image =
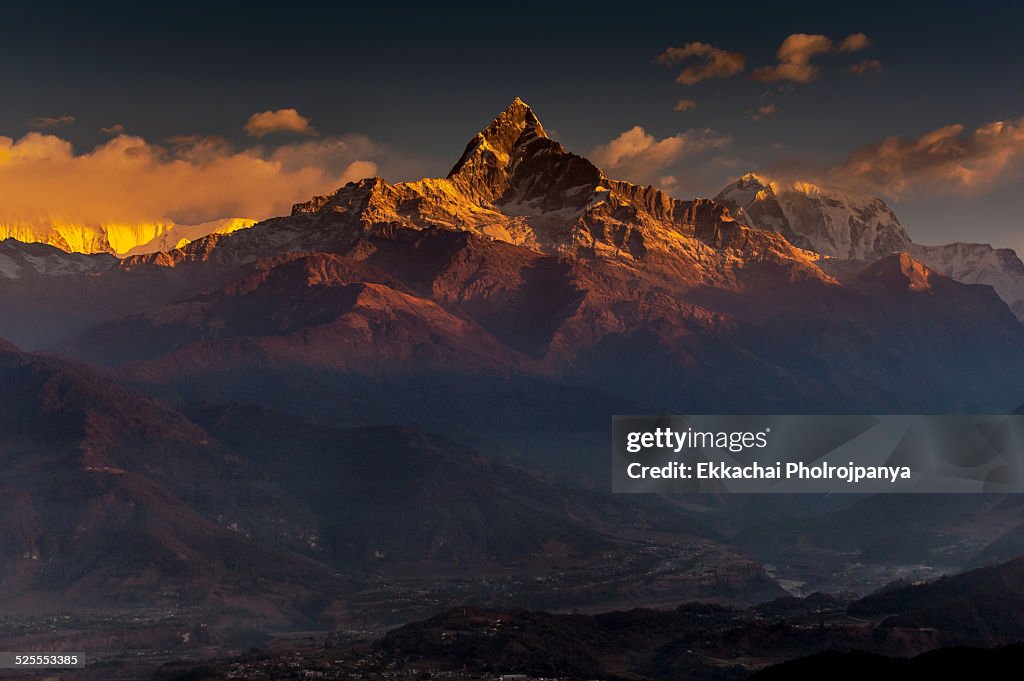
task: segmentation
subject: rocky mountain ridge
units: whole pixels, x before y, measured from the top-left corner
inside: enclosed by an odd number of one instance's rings
[[[724,188],[714,199],[677,200],[657,189],[611,179],[587,159],[571,153],[549,137],[533,110],[519,98],[471,140],[447,177],[389,184],[380,178],[368,178],[295,205],[290,216],[267,220],[254,230],[245,229],[252,221],[229,220],[205,225],[156,230],[155,237],[130,248],[103,246],[126,256],[119,267],[129,269],[143,265],[173,266],[198,262],[210,267],[233,267],[289,252],[332,251],[363,235],[394,235],[400,230],[436,229],[461,231],[555,255],[578,258],[602,258],[626,267],[663,267],[667,258],[678,275],[696,284],[727,285],[739,269],[770,261],[801,272],[798,276],[827,280],[844,266],[816,267],[819,257],[868,262],[904,250],[939,273],[965,283],[991,285],[1019,319],[1024,319],[1024,266],[1011,250],[964,242],[934,247],[914,243],[890,208],[879,198],[805,182],[778,182],[750,172]],[[63,259],[58,254],[17,264],[10,253],[0,252],[0,277],[15,278],[102,270],[114,260]],[[65,239],[57,240],[55,247],[81,251]]]
[[[895,252],[904,251],[937,272],[962,283],[991,285],[1019,320],[1024,321],[1024,264],[1011,248],[995,248],[987,244],[958,242],[939,246],[927,246],[914,242],[882,198],[804,182],[775,182],[755,173],[748,173],[721,190],[715,200],[729,207],[740,220],[754,227],[778,232],[795,245],[837,260],[872,261]],[[835,266],[824,269],[835,272]]]
[[[39,243],[30,243],[11,238],[0,240],[0,278],[9,280],[99,272],[111,269],[117,264],[117,258],[108,254],[90,254],[68,253],[55,247]]]
[[[802,269],[807,276],[826,278],[813,264],[817,255],[795,247],[773,232],[750,228],[734,219],[722,205],[705,199],[679,201],[657,189],[609,179],[596,166],[549,138],[531,108],[519,99],[472,139],[447,177],[390,184],[377,177],[350,183],[329,196],[318,196],[294,206],[291,216],[264,221],[258,228],[226,236],[210,236],[171,253],[127,259],[126,266],[150,263],[168,265],[214,259],[239,264],[290,251],[329,250],[342,247],[362,235],[391,237],[402,229],[462,231],[552,255],[613,259],[626,267],[667,256],[692,269],[693,276],[719,280],[748,265],[766,262]]]
[[[956,242],[951,244],[936,246],[927,246],[915,243],[910,246],[909,253],[939,273],[961,282],[971,284],[990,285],[1007,304],[1018,319],[1024,322],[1024,263],[1012,248],[994,248],[988,244]]]
[[[501,425],[481,406],[488,392],[554,392],[549,382],[592,390],[604,403],[657,404],[660,408],[779,409],[896,409],[951,408],[964,393],[960,376],[993,377],[968,399],[1001,411],[1020,401],[1005,372],[993,373],[990,365],[1015,366],[1024,331],[992,291],[951,281],[905,255],[880,257],[872,263],[840,261],[794,246],[779,232],[747,226],[716,200],[678,201],[655,189],[609,179],[596,166],[550,139],[531,108],[518,99],[471,140],[447,177],[394,184],[372,177],[295,206],[293,213],[238,232],[204,237],[172,252],[130,257],[97,278],[128,301],[48,345],[52,351],[116,367],[123,381],[173,400],[196,398],[237,401],[260,396],[275,408],[309,408],[325,419],[363,417],[373,422],[396,410],[421,426],[424,409],[406,399],[411,386],[430,380],[437,399],[460,405],[494,428]],[[308,374],[324,392],[299,388],[297,376]],[[136,297],[149,283],[159,283],[141,306]],[[469,377],[476,385],[455,390],[455,376]],[[43,306],[62,297],[40,288]],[[69,286],[89,290],[72,276]],[[906,372],[894,385],[893,369]]]

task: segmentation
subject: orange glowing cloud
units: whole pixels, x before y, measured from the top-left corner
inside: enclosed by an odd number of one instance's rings
[[[866,49],[871,46],[871,42],[867,35],[863,33],[858,33],[847,36],[838,46],[838,51],[843,52],[854,52]]]
[[[262,219],[288,213],[293,203],[379,172],[375,158],[386,152],[362,135],[349,135],[269,148],[259,146],[237,150],[220,137],[178,137],[157,145],[137,136],[120,133],[89,151],[77,154],[70,142],[55,135],[32,132],[18,139],[0,136],[0,236],[62,242],[50,233],[59,226],[70,250],[100,250],[127,251],[177,225],[196,225],[232,218]]]
[[[727,145],[732,140],[729,136],[718,133],[710,129],[691,130],[658,140],[641,126],[634,126],[609,142],[592,149],[588,155],[599,167],[615,176],[639,183],[657,183],[664,186],[663,175],[659,180],[659,172],[684,158]]]
[[[804,83],[813,80],[818,74],[819,68],[811,63],[812,57],[831,51],[833,42],[827,37],[819,34],[801,34],[788,35],[777,52],[779,64],[755,69],[751,77],[762,82],[771,82],[785,80]]]
[[[713,78],[728,78],[742,72],[745,66],[745,58],[743,54],[724,50],[710,44],[699,42],[691,42],[680,48],[670,47],[657,57],[656,62],[666,66],[671,66],[684,62],[689,62],[677,75],[676,82],[685,85],[692,85]]]
[[[317,135],[316,131],[312,126],[311,121],[293,108],[261,112],[251,115],[243,129],[250,135],[257,138],[261,138],[269,134],[277,132],[288,132],[303,135]]]
[[[836,45],[826,35],[797,33],[790,35],[783,41],[776,54],[778,60],[777,64],[756,69],[751,74],[751,79],[763,82],[786,81],[804,83],[814,80],[820,74],[820,68],[812,63],[812,59],[820,55],[835,52],[845,53],[861,51],[868,48],[872,41],[863,33],[850,34]]]
[[[915,138],[890,137],[881,142],[862,147],[829,171],[829,181],[840,185],[893,196],[911,193],[945,193],[978,194],[1024,179],[1024,117],[1013,120],[995,121],[971,130],[960,124],[942,127]]]

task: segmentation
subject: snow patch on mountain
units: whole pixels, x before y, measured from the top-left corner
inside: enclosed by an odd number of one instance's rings
[[[738,218],[751,226],[781,233],[795,245],[815,251],[822,255],[845,259],[871,260],[908,248],[911,240],[890,208],[879,198],[805,182],[775,182],[753,173],[748,173],[722,190],[714,199],[728,206]]]
[[[937,272],[963,283],[988,285],[993,287],[998,295],[1008,304],[1016,316],[1024,323],[1024,264],[1014,250],[1007,248],[995,248],[987,244],[956,242],[951,244],[936,246],[927,246],[915,243],[911,245],[909,251],[913,257],[921,261]]]
[[[212,234],[226,234],[252,226],[257,221],[243,218],[228,218],[192,225],[178,224],[170,220],[147,223],[113,223],[98,225],[85,224],[73,221],[51,220],[47,229],[41,229],[35,224],[0,222],[0,239],[14,239],[26,243],[40,243],[55,247],[66,252],[85,254],[106,253],[120,256],[144,254],[172,250],[196,239]]]
[[[124,252],[118,252],[122,256],[126,256],[165,252],[180,248],[197,239],[213,234],[229,234],[243,229],[247,229],[256,224],[256,220],[244,218],[228,218],[219,220],[201,223],[196,225],[186,225],[174,224],[165,231],[148,241],[135,246]]]
[[[913,242],[885,201],[880,198],[834,188],[824,188],[808,182],[779,183],[754,173],[749,173],[722,189],[715,199],[730,208],[738,219],[753,227],[779,232],[795,245],[841,260],[873,261],[895,252],[906,252],[932,270],[962,283],[991,285],[1019,319],[1024,323],[1024,264],[1012,249],[998,248],[985,244],[959,242],[938,246],[927,246]]]

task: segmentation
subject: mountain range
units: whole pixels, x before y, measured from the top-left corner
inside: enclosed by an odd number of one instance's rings
[[[868,262],[831,259],[790,242],[783,232],[747,226],[716,200],[679,201],[658,190],[608,179],[597,167],[550,139],[530,108],[518,99],[471,141],[447,177],[391,185],[378,178],[348,184],[337,192],[296,205],[291,214],[227,235],[209,235],[168,253],[128,257],[107,271],[13,282],[0,296],[0,307],[11,310],[0,332],[18,343],[116,367],[121,379],[169,399],[191,399],[207,385],[221,402],[251,396],[253,382],[266,386],[288,385],[283,373],[314,372],[318,379],[295,395],[274,386],[266,399],[278,408],[308,401],[321,418],[344,418],[353,399],[364,405],[370,421],[401,402],[378,376],[414,381],[428,374],[500,375],[505,383],[551,382],[590,389],[608,400],[680,410],[872,410],[981,408],[1004,413],[1021,402],[1010,368],[1019,364],[1022,328],[990,288],[953,282],[905,255],[892,253]],[[335,351],[344,342],[353,344],[350,352]]]
[[[117,258],[108,253],[69,253],[45,244],[0,241],[0,337],[0,452],[5,462],[0,600],[26,608],[32,603],[77,603],[91,607],[152,601],[212,608],[247,623],[381,627],[468,601],[499,607],[590,608],[710,597],[744,604],[779,595],[793,565],[816,559],[838,572],[849,554],[890,566],[959,548],[939,567],[953,569],[1012,556],[1021,536],[1011,501],[994,511],[980,498],[956,506],[973,526],[916,499],[765,503],[757,513],[743,500],[611,496],[607,455],[609,415],[634,413],[1010,413],[1023,402],[1024,328],[1013,313],[1016,256],[974,245],[922,248],[911,241],[884,202],[801,185],[782,186],[748,175],[714,199],[678,200],[657,189],[616,180],[549,137],[532,109],[519,99],[472,138],[447,177],[392,184],[374,177],[294,205],[292,213],[227,233],[195,234],[179,247]],[[928,523],[928,540],[884,556],[886,542],[903,540]],[[848,528],[865,507],[879,522],[863,531]],[[998,516],[981,542],[963,544],[975,528]]]
[[[0,514],[0,599],[11,612],[200,606],[237,626],[284,626],[317,621],[335,598],[348,605],[340,622],[378,625],[391,615],[376,611],[372,599],[360,608],[351,604],[398,580],[426,583],[453,578],[550,575],[552,570],[599,568],[604,576],[599,591],[576,577],[571,591],[547,601],[569,604],[599,603],[639,592],[697,595],[708,591],[702,560],[714,561],[718,592],[742,599],[780,591],[759,566],[696,523],[660,508],[566,486],[529,469],[485,457],[469,448],[422,431],[393,427],[337,429],[249,405],[196,408],[187,416],[151,398],[116,385],[89,368],[54,358],[25,354],[7,344],[0,349],[0,453],[5,467],[0,482],[6,502]],[[639,548],[656,551],[650,560],[674,556],[671,573],[637,584],[635,575],[607,561],[627,557]],[[475,595],[499,603],[534,603],[539,596],[526,587],[507,585],[495,596],[484,584]]]
[[[1024,320],[1024,264],[1011,248],[994,248],[987,244],[959,242],[938,246],[928,246],[913,242],[893,212],[881,198],[805,182],[775,182],[754,173],[749,173],[721,190],[714,200],[729,207],[737,218],[753,226],[778,232],[793,244],[836,260],[873,261],[896,252],[905,252],[935,271],[962,283],[991,285],[1019,319]]]

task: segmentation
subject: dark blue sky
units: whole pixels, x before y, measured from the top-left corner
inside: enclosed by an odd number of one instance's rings
[[[222,135],[238,146],[248,143],[240,127],[253,112],[292,107],[311,119],[322,137],[359,132],[407,160],[392,172],[442,174],[458,156],[468,138],[516,96],[524,97],[568,148],[583,154],[637,125],[656,140],[706,128],[731,140],[710,153],[682,157],[656,172],[679,177],[673,193],[682,196],[710,193],[731,174],[755,167],[822,172],[858,148],[894,135],[912,139],[946,125],[963,124],[966,134],[993,120],[1013,121],[1024,116],[1024,4],[934,2],[913,7],[894,7],[892,3],[620,3],[615,6],[525,3],[465,6],[437,3],[339,3],[97,4],[45,2],[7,4],[3,9],[4,37],[0,44],[0,135],[21,138],[33,117],[75,116],[75,123],[51,130],[84,151],[107,139],[98,129],[117,123],[153,142],[181,134]],[[1024,205],[1014,173],[1021,159],[1013,157],[995,181],[964,192],[930,181],[900,192],[895,207],[915,237],[925,242],[978,237],[1020,247]],[[852,33],[866,33],[872,46],[855,54],[829,54],[813,59],[822,71],[813,82],[765,84],[747,78],[752,69],[774,63],[776,50],[789,34],[823,34],[837,42]],[[696,41],[744,54],[748,66],[742,75],[685,86],[673,81],[678,70],[653,63],[662,50]],[[865,58],[881,62],[882,71],[857,77],[842,70]],[[672,104],[682,98],[695,100],[697,109],[677,113]],[[751,114],[769,102],[776,111],[755,121]],[[986,226],[965,230],[960,222],[976,218]]]

